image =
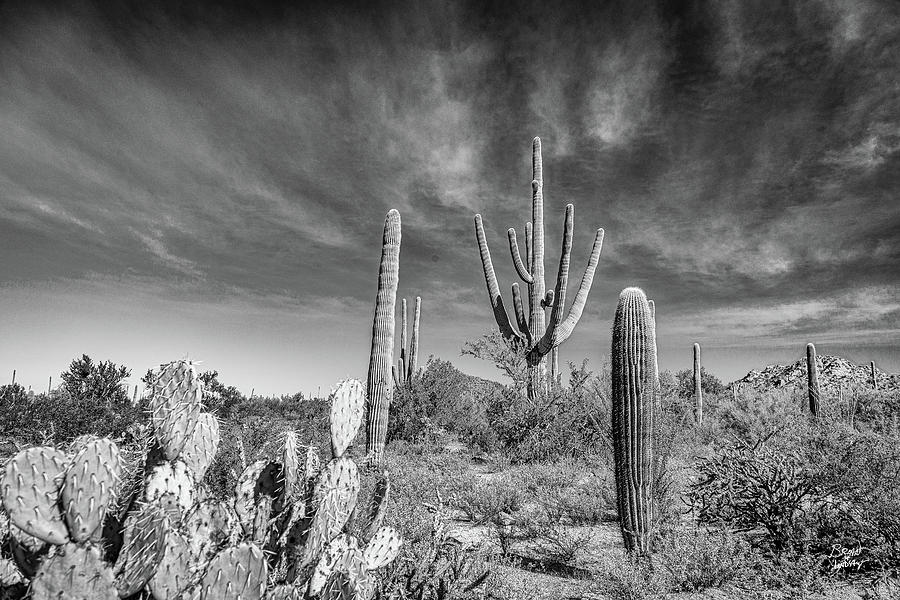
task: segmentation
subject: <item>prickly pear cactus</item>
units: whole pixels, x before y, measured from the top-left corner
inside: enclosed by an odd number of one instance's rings
[[[173,499],[182,512],[186,512],[193,506],[195,493],[193,478],[186,464],[178,459],[171,462],[163,462],[153,468],[146,479],[145,498],[147,502],[156,502],[165,497]]]
[[[149,504],[141,507],[125,521],[124,543],[113,570],[116,577],[116,587],[120,597],[126,598],[140,591],[155,573],[166,551],[168,528],[167,519],[161,507]]]
[[[220,437],[218,420],[211,413],[200,413],[194,428],[188,437],[180,456],[194,477],[195,481],[201,481],[212,462],[218,449]]]
[[[57,501],[69,461],[64,452],[51,447],[35,447],[18,452],[8,463],[0,487],[3,499],[3,505],[13,524],[28,534],[51,544],[63,544],[69,541],[69,534]]]
[[[31,592],[33,600],[114,600],[118,598],[112,570],[105,564],[97,547],[93,546],[81,546],[70,543],[58,547],[56,552],[44,560],[31,585]]]
[[[366,401],[366,396],[362,384],[356,380],[344,380],[337,384],[332,393],[334,397],[331,408],[330,417],[333,456],[341,457],[353,441],[361,424]]]
[[[202,384],[195,367],[190,361],[182,360],[163,365],[154,378],[150,402],[151,418],[157,440],[167,460],[175,460],[181,453],[196,425],[201,412]]]
[[[394,528],[388,527],[381,527],[372,538],[365,549],[364,556],[367,569],[371,570],[375,570],[387,565],[395,559],[399,553],[402,542],[401,536]]]
[[[262,551],[255,545],[246,543],[225,550],[211,560],[201,582],[200,593],[201,600],[262,600],[267,582],[267,566]]]
[[[179,600],[181,596],[192,584],[192,562],[191,549],[188,541],[179,532],[170,532],[167,537],[164,555],[147,585],[152,595],[155,600]]]
[[[96,439],[85,444],[74,459],[66,472],[63,486],[60,491],[64,513],[71,537],[77,542],[85,542],[100,527],[106,514],[107,508],[114,499],[116,488],[121,478],[121,468],[118,447],[109,439]]]

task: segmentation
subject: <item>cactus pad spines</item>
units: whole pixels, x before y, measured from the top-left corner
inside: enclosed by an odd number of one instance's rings
[[[371,540],[381,527],[386,513],[388,501],[390,494],[390,481],[388,471],[384,471],[376,479],[372,496],[370,500],[369,513],[369,521],[365,529],[363,536],[363,540]]]
[[[185,463],[194,476],[194,480],[198,482],[202,480],[213,460],[217,451],[220,440],[220,430],[218,421],[215,416],[209,413],[200,413],[195,426],[188,438],[181,452],[181,458]]]
[[[393,561],[399,553],[402,543],[402,539],[399,533],[393,527],[381,527],[371,539],[365,549],[364,554],[366,566],[369,570],[374,570],[382,567]]]
[[[68,461],[66,455],[61,451],[51,447],[35,447],[18,452],[8,463],[0,487],[4,506],[13,524],[27,533],[52,544],[63,544],[69,541],[69,534],[57,503]]]
[[[267,581],[267,565],[262,551],[254,544],[241,544],[236,547],[226,549],[211,560],[201,582],[200,600],[262,600]]]
[[[346,491],[354,497],[354,503],[360,488],[360,477],[358,468],[354,461],[348,457],[341,457],[329,461],[321,472],[314,493],[313,500],[316,504],[330,489],[338,489]]]
[[[186,518],[187,529],[191,532],[190,541],[192,555],[198,560],[204,560],[210,556],[214,550],[236,540],[231,539],[237,535],[239,528],[238,520],[233,508],[223,501],[205,500],[195,506]]]
[[[148,587],[155,600],[178,600],[182,599],[182,593],[192,584],[191,571],[191,554],[189,544],[180,533],[173,531],[168,533],[164,554],[154,574],[148,583]]]
[[[333,488],[327,489],[318,505],[310,526],[303,554],[302,565],[308,566],[315,564],[323,550],[331,540],[343,530],[355,509],[358,492],[358,486],[354,488]]]
[[[32,581],[31,592],[33,600],[114,600],[118,598],[112,571],[103,561],[99,549],[94,546],[79,546],[71,543],[59,547],[59,552],[46,558]]]
[[[193,364],[189,361],[176,361],[160,367],[154,379],[150,403],[151,419],[157,440],[168,460],[175,460],[182,451],[199,418],[202,407],[202,383]]]
[[[119,596],[125,598],[137,593],[153,576],[166,551],[168,529],[166,516],[161,507],[148,504],[141,507],[137,513],[126,519],[123,545],[113,570],[116,577],[116,585]]]
[[[637,288],[627,288],[621,292],[615,314],[611,351],[612,409],[612,425],[617,499],[620,525],[626,550],[647,554],[650,550],[650,540],[653,521],[652,490],[652,433],[657,390],[654,379],[653,353],[655,333],[648,303],[644,292]]]
[[[369,575],[367,571],[365,559],[354,538],[346,535],[341,535],[332,540],[324,550],[310,578],[308,586],[308,592],[310,596],[319,595],[326,599],[342,598],[349,591],[351,598],[356,596],[356,590],[368,587]]]
[[[242,528],[248,535],[252,530],[256,503],[258,480],[268,464],[264,460],[258,460],[246,467],[240,475],[236,485],[234,505],[235,511]]]
[[[62,505],[72,540],[79,542],[87,541],[102,524],[108,507],[114,499],[117,487],[121,477],[121,466],[118,447],[109,439],[96,439],[85,444],[67,469],[63,485],[60,492]]]
[[[332,449],[334,457],[341,457],[353,441],[356,436],[361,424],[366,401],[365,391],[361,383],[355,379],[350,379],[339,382],[333,391],[333,400],[330,414]]]
[[[170,462],[163,462],[153,468],[147,477],[145,491],[145,501],[152,503],[159,503],[172,504],[173,498],[182,515],[194,505],[195,492],[193,479],[186,465],[180,460]]]
[[[24,582],[25,580],[24,576],[13,561],[9,559],[0,557],[0,588],[14,586]]]

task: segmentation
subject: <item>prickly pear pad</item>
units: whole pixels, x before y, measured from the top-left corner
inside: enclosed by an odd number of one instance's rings
[[[10,587],[21,583],[25,580],[23,575],[12,560],[5,558],[0,558],[0,587]]]
[[[173,531],[168,533],[165,549],[165,553],[154,574],[147,584],[155,600],[177,600],[181,597],[181,593],[191,585],[191,562],[190,547],[188,543],[180,533]]]
[[[57,553],[46,558],[32,581],[31,592],[33,600],[114,600],[118,597],[114,583],[112,570],[103,562],[99,549],[93,546],[82,547],[71,543],[60,547]]]
[[[353,460],[348,457],[341,457],[329,461],[321,473],[314,492],[313,501],[318,502],[330,489],[341,489],[354,496],[358,494],[360,487],[360,479],[358,467]]]
[[[332,447],[334,457],[341,457],[355,438],[361,424],[366,397],[362,384],[356,379],[340,381],[332,391],[333,399],[330,415]]]
[[[393,527],[381,527],[372,538],[364,551],[365,562],[369,570],[374,570],[382,567],[393,561],[399,553],[400,548],[402,544],[402,539],[399,533]]]
[[[145,493],[145,499],[149,502],[158,502],[165,494],[172,494],[181,510],[185,512],[190,509],[194,502],[194,484],[193,479],[186,465],[180,459],[172,462],[163,462],[153,468],[147,478]]]
[[[121,469],[118,447],[109,439],[97,439],[86,443],[67,470],[61,492],[61,500],[71,537],[78,542],[86,541],[101,525],[106,514],[107,508],[114,498],[117,487],[121,477]]]
[[[113,570],[116,577],[116,586],[120,597],[125,598],[138,592],[155,573],[166,550],[168,527],[166,517],[160,507],[148,504],[127,519],[123,547]]]
[[[246,543],[222,551],[210,562],[201,582],[200,595],[201,600],[262,600],[267,580],[267,566],[262,551],[255,545]]]
[[[181,458],[185,463],[194,476],[195,481],[201,481],[212,462],[216,454],[220,440],[219,424],[215,416],[209,413],[201,413],[193,430],[187,439],[181,454]]]
[[[303,553],[302,565],[312,565],[317,562],[322,551],[344,528],[354,510],[357,498],[356,494],[344,489],[334,488],[327,491],[318,505],[310,527]]]
[[[69,541],[69,534],[57,503],[68,461],[66,456],[63,452],[51,447],[35,447],[18,452],[8,463],[0,487],[3,503],[12,523],[27,533],[52,544],[63,544]]]
[[[197,374],[195,366],[189,361],[176,361],[166,365],[162,365],[154,381],[150,403],[151,419],[157,440],[168,460],[175,460],[179,456],[195,426],[202,410],[202,383]]]
[[[336,583],[333,576],[337,573],[345,575],[352,588],[356,588],[358,583],[363,583],[368,579],[364,557],[355,539],[347,535],[340,535],[330,542],[323,552],[310,578],[308,590],[311,597],[321,593],[331,582],[332,586]],[[331,589],[322,594],[324,598],[330,598],[335,590]]]
[[[284,442],[282,452],[282,460],[284,479],[284,504],[288,504],[300,497],[304,491],[300,487],[298,444],[297,434],[292,430],[288,430],[285,434]]]
[[[187,529],[191,534],[189,538],[192,556],[199,561],[204,561],[211,557],[215,550],[229,543],[234,543],[240,528],[233,508],[223,501],[205,500],[194,507],[185,520]]]

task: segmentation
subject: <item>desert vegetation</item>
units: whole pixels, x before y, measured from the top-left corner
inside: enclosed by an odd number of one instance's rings
[[[344,380],[323,397],[248,398],[187,359],[161,365],[145,374],[146,393],[130,397],[122,383],[129,369],[83,356],[74,360],[56,388],[37,395],[14,383],[0,388],[0,455],[5,465],[0,482],[0,585],[3,598],[137,598],[172,599],[405,598],[427,600],[458,598],[895,598],[900,596],[900,377],[808,349],[796,365],[769,368],[726,386],[702,367],[700,343],[694,344],[692,368],[675,373],[659,370],[656,331],[661,309],[640,288],[627,288],[619,295],[606,364],[569,363],[565,378],[558,364],[558,349],[578,323],[598,264],[603,231],[598,229],[587,268],[572,305],[564,319],[574,208],[566,207],[561,261],[554,291],[544,289],[541,141],[533,144],[532,222],[527,223],[524,261],[511,228],[508,243],[518,275],[529,286],[527,315],[516,283],[512,287],[515,327],[504,309],[480,217],[476,217],[476,238],[497,330],[463,343],[462,352],[492,362],[509,381],[502,384],[465,375],[446,360],[430,357],[420,368],[417,348],[427,334],[427,308],[416,298],[412,334],[408,340],[406,301],[400,303],[400,349],[394,349],[401,240],[400,214],[391,210],[384,223],[367,381]]]

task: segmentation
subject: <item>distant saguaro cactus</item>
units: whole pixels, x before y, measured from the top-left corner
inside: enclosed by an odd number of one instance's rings
[[[418,346],[421,306],[421,297],[416,296],[412,334],[407,347],[407,303],[405,298],[401,300],[401,342],[400,357],[394,373],[394,379],[397,386],[409,385],[417,369]]]
[[[874,361],[870,361],[870,367],[872,383],[874,389],[878,391],[878,384],[876,367]]]
[[[376,466],[381,463],[387,432],[388,414],[393,392],[393,383],[391,370],[393,359],[396,296],[399,280],[399,259],[401,240],[401,219],[398,210],[391,209],[386,217],[383,234],[383,243],[373,325],[372,341],[367,381],[368,414],[366,452]]]
[[[816,350],[813,343],[807,343],[807,349],[808,393],[810,414],[814,417],[818,417],[820,406],[820,390],[818,378],[818,370],[816,354]]]
[[[637,288],[627,288],[620,293],[613,326],[611,378],[612,384],[612,424],[617,502],[621,530],[626,550],[649,554],[653,520],[652,487],[653,483],[652,464],[655,397],[658,392],[654,380],[652,350],[656,339],[649,308],[644,292]]]
[[[544,277],[544,231],[542,159],[540,138],[533,139],[532,221],[525,224],[525,263],[521,258],[514,227],[507,231],[509,245],[514,265],[519,276],[528,286],[529,316],[525,311],[517,282],[512,284],[512,295],[515,314],[515,329],[511,323],[505,308],[493,266],[480,213],[475,215],[475,232],[489,297],[496,322],[504,338],[524,348],[527,353],[527,385],[528,397],[533,399],[541,391],[545,391],[551,381],[558,381],[558,359],[552,354],[571,334],[581,317],[592,283],[602,246],[604,229],[596,231],[590,256],[581,282],[569,312],[563,320],[568,281],[573,232],[574,208],[571,203],[566,206],[562,247],[555,290],[546,291]],[[546,365],[547,354],[551,355],[551,369],[548,377]],[[546,309],[552,309],[548,323],[546,317]]]
[[[702,379],[701,368],[701,349],[699,343],[693,343],[693,381],[695,409],[694,407],[695,422],[702,425],[703,415]]]

